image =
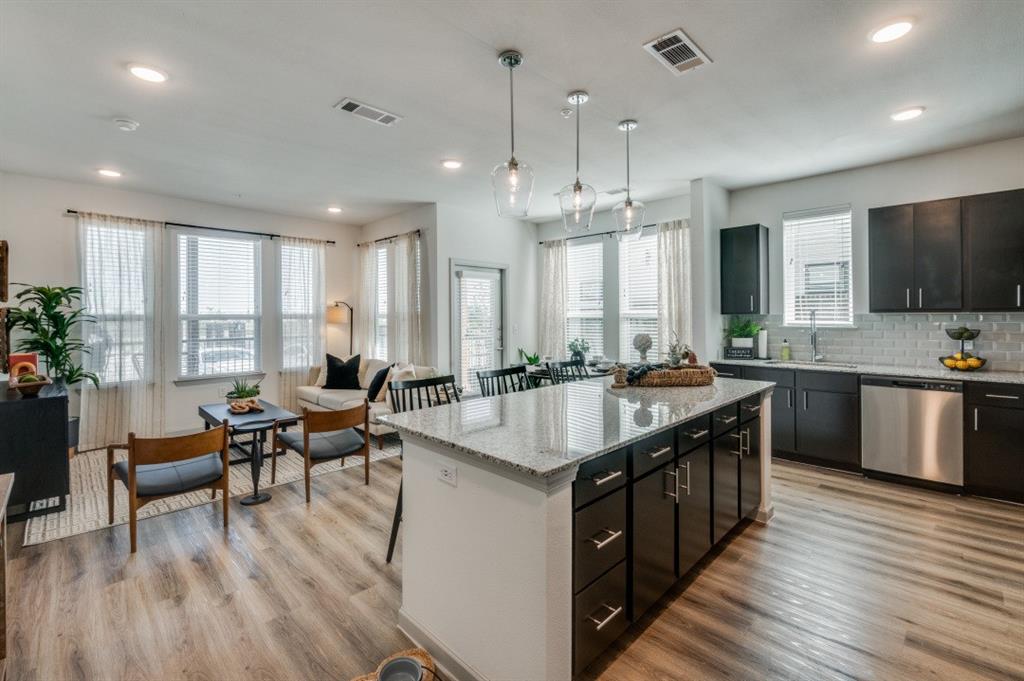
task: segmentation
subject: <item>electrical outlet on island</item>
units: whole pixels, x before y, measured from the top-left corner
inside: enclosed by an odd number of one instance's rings
[[[440,466],[438,473],[438,479],[454,487],[457,486],[457,467],[453,466]]]

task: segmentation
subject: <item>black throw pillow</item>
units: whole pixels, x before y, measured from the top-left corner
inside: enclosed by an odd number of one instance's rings
[[[360,389],[358,373],[360,364],[360,355],[354,355],[346,361],[327,353],[327,373],[325,389],[345,389],[356,390]]]
[[[371,381],[368,388],[368,401],[372,403],[376,401],[378,396],[386,381],[390,370],[395,365],[390,365],[379,370],[375,375]]]

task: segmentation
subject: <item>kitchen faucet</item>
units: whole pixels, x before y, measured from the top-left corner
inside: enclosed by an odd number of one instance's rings
[[[816,312],[818,311],[812,309],[810,312],[810,340],[812,352],[811,362],[817,362],[823,360],[824,356],[818,352],[818,335],[816,317]]]

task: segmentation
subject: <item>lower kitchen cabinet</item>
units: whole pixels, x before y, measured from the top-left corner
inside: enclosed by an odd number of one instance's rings
[[[678,571],[680,578],[701,559],[711,547],[711,449],[708,443],[680,457],[676,470],[678,477]]]
[[[633,484],[633,515],[632,534],[633,548],[632,573],[633,595],[632,619],[638,618],[676,582],[675,565],[675,528],[677,488],[677,470],[672,460],[647,474]]]
[[[760,418],[756,418],[740,426],[741,446],[739,492],[739,518],[751,518],[755,516],[761,500],[760,466],[761,462],[760,429]]]
[[[990,384],[968,384],[967,389],[967,416],[965,426],[964,480],[966,492],[982,496],[1024,503],[1024,387]]]
[[[740,520],[739,510],[740,505],[739,492],[740,468],[740,433],[736,428],[714,439],[712,446],[712,496],[713,512],[712,543],[718,543]]]
[[[835,464],[847,468],[860,468],[860,407],[858,395],[801,389],[798,393],[797,422],[797,453],[802,456],[811,457],[828,465]]]
[[[575,596],[574,649],[573,662],[574,674],[578,674],[618,637],[624,632],[629,623],[626,610],[627,582],[626,562],[622,562]]]
[[[796,407],[797,403],[794,371],[757,367],[748,367],[743,369],[743,378],[749,380],[767,381],[776,383],[771,399],[772,445],[773,450],[792,452],[796,450]]]

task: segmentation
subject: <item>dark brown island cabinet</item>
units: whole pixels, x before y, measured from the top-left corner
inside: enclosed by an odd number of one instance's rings
[[[1012,385],[997,383],[967,382],[965,386],[965,438],[964,484],[967,492],[976,495],[1024,503],[1024,385]]]
[[[45,386],[36,397],[24,397],[4,380],[0,385],[0,473],[13,473],[15,478],[8,502],[8,515],[12,518],[64,510],[67,496],[70,492],[70,473],[68,453],[68,396],[66,388],[56,384]]]
[[[869,310],[875,312],[1001,311],[1024,310],[1024,188],[1008,191],[868,209],[869,240]]]
[[[573,486],[574,514],[574,545],[573,558],[574,604],[573,667],[577,675],[709,553],[713,545],[729,534],[744,518],[754,517],[760,505],[760,393],[686,422],[581,465]]]
[[[768,228],[759,224],[720,229],[720,272],[721,310],[722,314],[764,315],[769,313],[768,278]]]

